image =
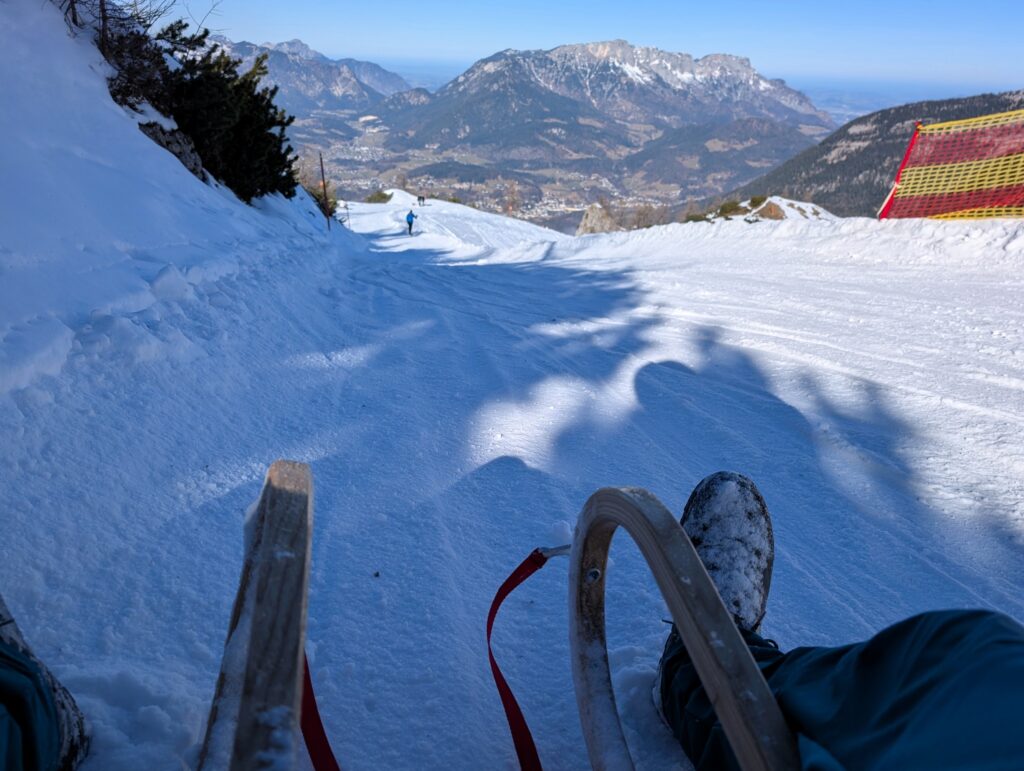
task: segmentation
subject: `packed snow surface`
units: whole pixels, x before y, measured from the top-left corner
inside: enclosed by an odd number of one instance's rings
[[[99,57],[85,38],[70,38],[52,5],[22,0],[0,4],[0,169],[0,500],[0,589],[30,642],[76,695],[94,727],[94,751],[86,769],[173,769],[194,761],[218,671],[242,558],[244,516],[272,459],[286,456],[312,464],[317,498],[307,647],[326,728],[344,768],[509,768],[516,761],[485,656],[484,623],[493,592],[533,547],[567,542],[581,504],[602,485],[645,486],[678,513],[697,481],[717,469],[734,469],[754,478],[772,511],[777,558],[764,630],[784,646],[846,643],[926,608],[989,607],[1024,620],[1024,229],[1020,223],[877,222],[865,220],[701,223],[570,239],[528,224],[437,201],[421,208],[402,192],[385,205],[351,205],[351,230],[325,232],[308,199],[271,199],[247,208],[222,189],[204,186],[136,129],[136,120],[107,99]],[[587,767],[569,672],[566,561],[554,560],[507,601],[495,627],[495,653],[521,701],[548,768]],[[615,542],[608,578],[611,661],[627,738],[641,768],[687,767],[682,754],[657,718],[649,696],[668,615],[638,552],[624,535]],[[409,208],[419,215],[413,237],[404,233]]]

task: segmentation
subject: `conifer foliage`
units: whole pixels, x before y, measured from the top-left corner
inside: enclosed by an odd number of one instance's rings
[[[260,87],[260,80],[267,74],[266,56],[261,54],[247,72],[239,73],[240,61],[207,44],[208,30],[187,34],[185,22],[177,21],[159,32],[157,36],[178,66],[166,70],[165,79],[169,112],[181,129],[191,137],[207,169],[247,202],[263,194],[279,192],[290,198],[296,188],[293,148],[288,144],[285,130],[294,120],[273,103],[278,87]]]
[[[209,30],[190,32],[185,21],[175,21],[153,35],[148,31],[156,18],[166,10],[167,5],[121,4],[100,1],[94,6],[80,1],[75,6],[76,16],[91,10],[87,17],[102,21],[96,30],[101,50],[116,72],[109,82],[112,96],[121,104],[136,110],[146,102],[175,120],[179,129],[191,139],[205,169],[247,203],[262,195],[279,192],[290,198],[296,190],[295,154],[284,133],[294,119],[274,104],[277,87],[261,87],[260,82],[267,72],[265,55],[258,57],[248,71],[240,72],[241,62],[208,42]]]

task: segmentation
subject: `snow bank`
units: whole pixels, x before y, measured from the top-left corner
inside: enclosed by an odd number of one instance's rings
[[[189,565],[199,584],[183,590],[174,571],[183,563],[172,532],[157,535],[173,509],[149,498],[149,485],[161,471],[177,476],[183,446],[203,443],[204,421],[188,414],[192,396],[170,384],[176,376],[214,381],[219,372],[202,364],[234,335],[243,315],[261,312],[239,300],[238,286],[257,286],[355,258],[365,250],[364,240],[338,227],[328,237],[321,214],[302,191],[292,201],[276,196],[245,205],[223,186],[203,184],[138,129],[140,117],[113,104],[106,89],[108,68],[86,35],[71,36],[55,4],[17,0],[0,3],[0,73],[0,383],[0,425],[4,436],[2,490],[10,495],[0,518],[0,588],[24,626],[30,642],[73,690],[95,731],[94,750],[87,769],[180,768],[182,758],[193,758],[213,689],[207,668],[219,659],[226,617],[196,623],[195,608],[205,597],[205,573],[225,555],[237,582],[240,518],[225,521],[233,535],[219,540],[204,560]],[[217,607],[234,594],[229,582],[215,588]],[[159,424],[170,408],[180,433]],[[174,443],[157,451],[144,436]],[[153,621],[170,610],[178,619],[172,624]],[[70,442],[47,462],[48,446]],[[188,527],[205,542],[201,518]],[[49,488],[53,497],[39,498],[36,483]],[[149,390],[159,380],[169,388]]]
[[[0,50],[0,69],[4,74],[0,114],[0,167],[5,171],[0,194],[0,277],[0,360],[7,364],[0,379],[0,392],[27,385],[36,375],[53,374],[70,351],[72,338],[87,324],[105,316],[139,313],[158,301],[182,299],[190,294],[192,285],[237,272],[249,262],[266,258],[264,243],[325,244],[323,220],[302,193],[297,201],[265,200],[252,207],[242,205],[228,189],[201,184],[171,155],[138,131],[138,117],[111,102],[104,79],[110,71],[85,34],[71,38],[58,10],[49,3],[13,2],[0,6],[0,25],[5,31],[5,44]]]

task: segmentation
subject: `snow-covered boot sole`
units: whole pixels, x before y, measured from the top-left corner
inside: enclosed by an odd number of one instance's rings
[[[741,630],[757,632],[764,616],[770,587],[774,556],[774,540],[770,516],[763,497],[751,479],[735,472],[717,472],[703,479],[693,491],[684,508],[681,523],[714,583],[725,605]]]

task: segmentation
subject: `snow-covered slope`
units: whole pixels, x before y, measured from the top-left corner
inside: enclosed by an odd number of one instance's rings
[[[502,251],[501,259],[507,260],[518,254],[520,259],[534,259],[538,247],[566,240],[566,235],[524,221],[479,211],[466,206],[435,199],[427,199],[424,206],[417,205],[415,196],[399,190],[389,190],[392,199],[386,204],[348,203],[353,229],[371,236],[391,252],[433,250],[444,254],[446,261],[473,261],[493,258],[496,250]],[[406,216],[410,211],[415,215],[413,237],[409,239]]]
[[[326,235],[302,202],[271,201],[253,210],[190,177],[105,99],[97,56],[82,40],[71,40],[48,3],[0,3],[0,22],[11,44],[0,50],[0,160],[17,184],[3,187],[0,271],[4,387],[0,391],[0,589],[36,648],[75,693],[95,728],[94,754],[87,769],[176,769],[191,760],[205,721],[240,568],[243,517],[271,460],[286,456],[311,463],[317,489],[308,651],[327,730],[345,768],[511,768],[514,756],[487,664],[483,624],[495,588],[535,545],[564,542],[587,495],[604,485],[645,485],[677,512],[700,477],[725,467],[754,477],[773,511],[778,552],[765,630],[784,646],[846,642],[919,610],[954,606],[994,607],[1024,620],[1024,228],[1018,223],[803,221],[682,225],[574,239],[449,203],[417,208],[416,236],[403,233],[409,198],[351,209],[355,230]],[[586,768],[569,671],[565,563],[554,561],[507,601],[494,633],[497,656],[520,698],[547,768]],[[609,634],[619,705],[640,768],[687,767],[649,700],[667,614],[636,551],[624,537],[615,543],[609,578]]]

